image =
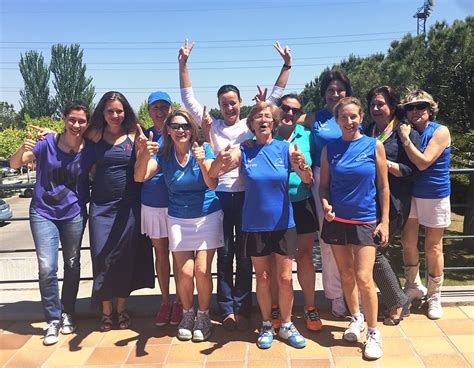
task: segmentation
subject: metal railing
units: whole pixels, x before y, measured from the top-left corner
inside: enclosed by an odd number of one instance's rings
[[[0,184],[0,191],[17,191],[23,189],[30,189],[34,188],[34,183],[21,183],[19,184]],[[474,168],[458,168],[456,169],[450,169],[450,175],[457,174],[467,174],[473,176],[470,180],[474,180]],[[0,249],[0,254],[12,253],[13,254],[36,252],[34,248],[29,248],[27,249]],[[443,238],[444,240],[463,239],[474,239],[474,235],[454,234],[444,234]],[[446,267],[443,269],[447,272],[469,272],[474,270],[474,266],[467,266],[465,267]],[[0,280],[0,284],[27,283],[39,281],[37,279],[22,279],[18,280]],[[467,203],[455,203],[450,205],[453,208],[469,208],[473,207],[473,204]],[[7,221],[24,221],[29,220],[29,217],[13,217]],[[89,281],[93,279],[92,277],[81,277],[81,281]],[[90,247],[81,247],[81,250],[90,250]],[[424,238],[424,235],[420,234],[419,238]],[[321,272],[321,269],[317,269],[316,272]],[[212,273],[212,276],[216,276],[216,273]],[[62,278],[58,278],[59,281],[62,281]],[[58,251],[62,251],[61,247]],[[294,274],[297,271],[293,271]]]

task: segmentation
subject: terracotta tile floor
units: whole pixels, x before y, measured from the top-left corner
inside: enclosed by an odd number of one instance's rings
[[[47,347],[42,345],[43,323],[34,321],[0,321],[0,367],[143,367],[181,367],[185,368],[202,367],[226,368],[235,367],[267,367],[271,368],[288,367],[430,367],[470,367],[474,362],[474,315],[472,307],[445,307],[446,318],[438,321],[431,321],[421,314],[413,314],[396,327],[381,326],[384,342],[385,355],[378,361],[373,362],[362,360],[362,342],[350,344],[342,341],[342,332],[347,322],[331,318],[327,310],[320,311],[324,325],[323,331],[316,333],[306,332],[301,316],[294,316],[294,322],[307,339],[307,347],[299,351],[277,339],[270,350],[259,350],[255,344],[259,317],[255,316],[252,322],[252,329],[246,332],[226,332],[213,315],[214,330],[210,340],[202,343],[182,342],[175,338],[176,327],[155,328],[152,324],[152,317],[138,317],[133,319],[133,327],[129,330],[113,330],[107,333],[97,332],[98,319],[79,319],[77,333],[67,336],[61,336],[58,344]]]

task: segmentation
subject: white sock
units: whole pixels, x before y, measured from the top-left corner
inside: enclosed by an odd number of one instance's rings
[[[188,310],[187,310],[183,308],[183,314],[187,313],[188,312],[192,312],[194,315],[194,308],[192,307]]]
[[[208,315],[209,315],[209,309],[208,309],[204,311],[198,310],[198,316],[203,314]]]
[[[281,327],[285,328],[289,328],[291,326],[292,322],[290,321],[291,322],[286,322],[281,324]]]
[[[368,327],[368,335],[376,335],[380,334],[380,333],[377,327]]]
[[[271,327],[271,321],[262,321],[262,326]]]

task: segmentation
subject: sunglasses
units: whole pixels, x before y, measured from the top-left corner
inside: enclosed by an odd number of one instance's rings
[[[421,103],[405,105],[404,107],[405,111],[412,111],[415,109],[419,111],[421,111],[428,108],[431,105],[427,102],[423,102]]]
[[[288,111],[292,110],[294,114],[300,114],[302,112],[301,108],[290,107],[290,106],[282,104],[280,107],[285,113],[290,112]]]
[[[169,123],[168,126],[169,127],[174,130],[179,130],[181,127],[184,130],[191,130],[192,127],[190,123],[186,123],[182,124],[178,123]]]

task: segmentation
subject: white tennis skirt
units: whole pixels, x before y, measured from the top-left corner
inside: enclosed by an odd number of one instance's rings
[[[159,239],[168,237],[168,208],[157,208],[148,206],[141,204],[141,232],[146,235],[151,239]]]
[[[223,225],[223,211],[219,210],[206,216],[195,218],[186,219],[173,217],[168,215],[168,226],[169,250],[173,252],[184,251],[193,251],[213,249],[224,246]]]

